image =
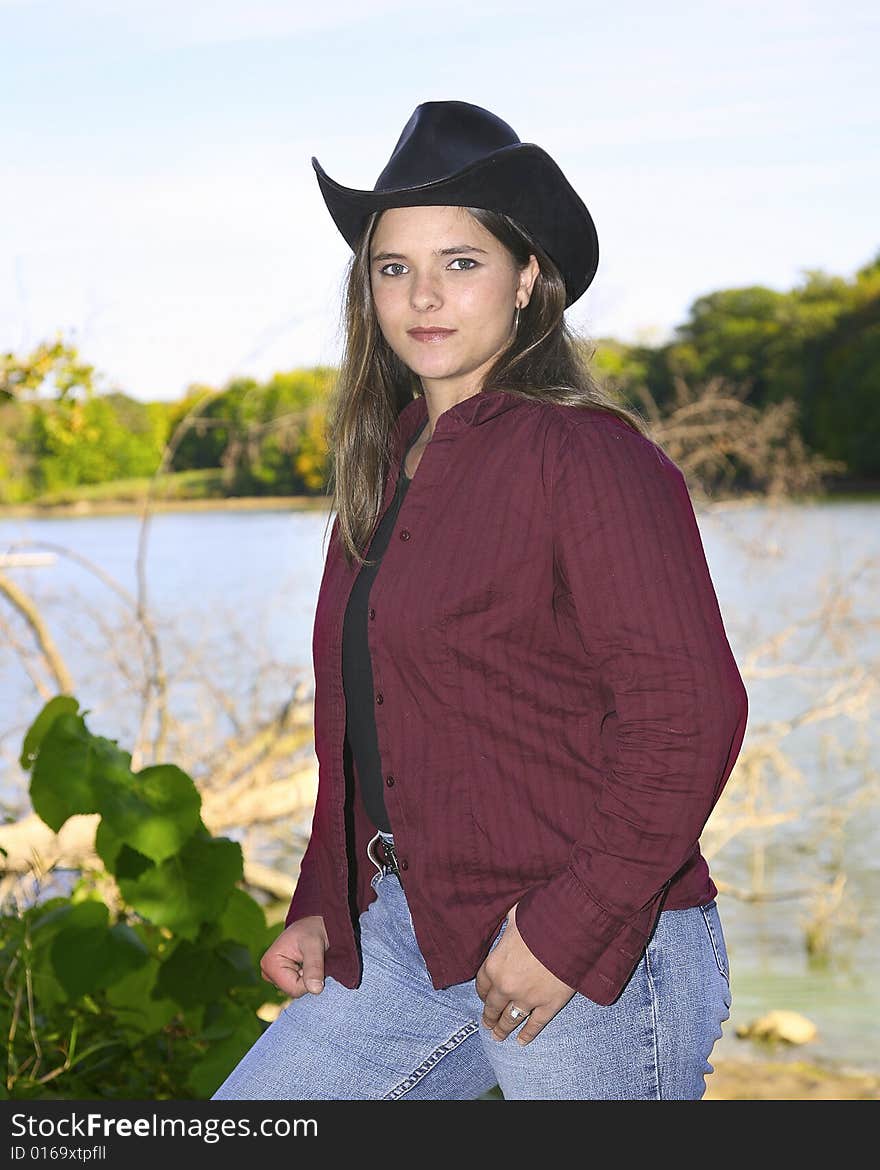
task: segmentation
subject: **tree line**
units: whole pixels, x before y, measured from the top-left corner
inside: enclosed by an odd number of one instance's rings
[[[0,358],[0,505],[45,500],[64,491],[154,476],[159,469],[178,474],[183,494],[215,496],[320,495],[325,491],[330,467],[323,425],[335,371],[328,366],[279,372],[264,382],[238,375],[219,388],[193,383],[179,401],[139,401],[118,390],[100,392],[100,374],[80,358],[77,348],[56,337],[23,354],[7,353]],[[696,299],[671,340],[656,346],[599,339],[589,345],[588,357],[606,389],[637,411],[646,400],[663,410],[679,396],[682,383],[695,388],[720,379],[756,409],[793,404],[795,428],[806,447],[838,465],[837,487],[850,488],[880,485],[880,253],[849,280],[812,269],[788,292],[757,286],[716,291]],[[748,468],[742,468],[741,484],[748,483]]]

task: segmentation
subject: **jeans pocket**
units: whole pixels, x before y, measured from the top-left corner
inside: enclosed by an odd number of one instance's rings
[[[706,926],[718,969],[728,984],[730,984],[730,973],[729,962],[724,935],[716,902],[713,900],[699,908],[704,922]]]

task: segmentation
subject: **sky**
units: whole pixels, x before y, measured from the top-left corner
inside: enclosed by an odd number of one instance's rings
[[[411,113],[422,101],[462,100],[486,107],[550,153],[590,209],[599,234],[600,260],[595,280],[566,317],[583,337],[658,344],[670,338],[696,298],[716,290],[758,284],[785,292],[815,269],[849,278],[880,250],[880,6],[862,0],[729,2],[445,0],[435,6],[388,0],[334,0],[329,4],[247,0],[0,0],[0,349],[18,355],[60,335],[96,368],[99,390],[121,390],[140,400],[175,400],[193,383],[221,386],[237,375],[267,378],[276,371],[336,362],[341,351],[340,298],[349,250],[323,203],[310,158],[343,185],[371,190]]]

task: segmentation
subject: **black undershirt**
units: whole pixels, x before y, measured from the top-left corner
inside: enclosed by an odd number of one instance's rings
[[[384,802],[382,769],[374,717],[374,690],[367,632],[369,593],[390,539],[391,533],[410,482],[404,470],[406,457],[427,424],[427,419],[407,446],[401,461],[395,495],[375,531],[367,555],[375,564],[361,566],[350,595],[343,624],[343,682],[347,713],[346,736],[355,761],[364,806],[372,823],[387,834],[392,832]]]

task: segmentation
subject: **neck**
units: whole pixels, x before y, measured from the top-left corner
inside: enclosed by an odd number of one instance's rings
[[[479,387],[471,388],[466,392],[457,394],[441,382],[432,386],[430,382],[422,379],[423,394],[426,403],[428,418],[426,427],[418,439],[418,445],[429,441],[433,433],[437,420],[442,413],[479,392]]]

